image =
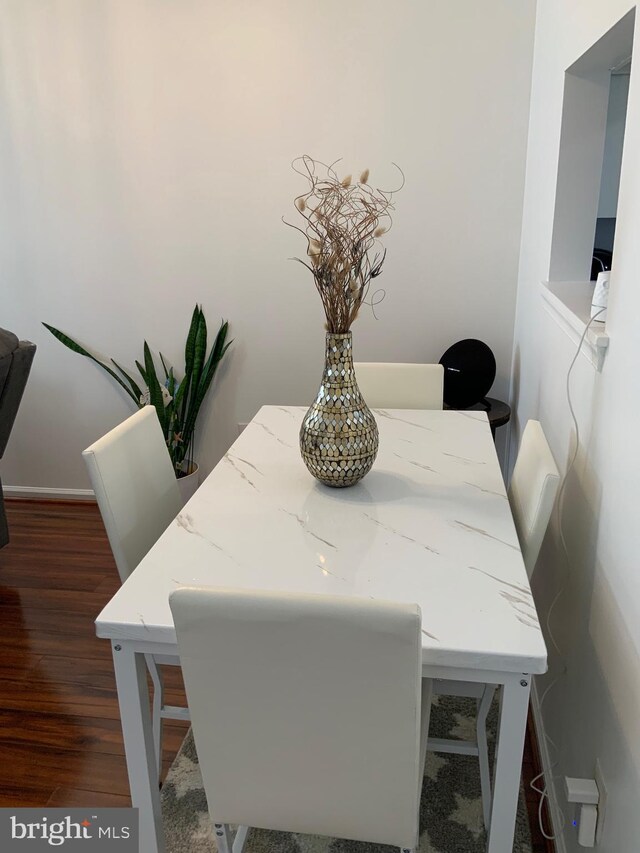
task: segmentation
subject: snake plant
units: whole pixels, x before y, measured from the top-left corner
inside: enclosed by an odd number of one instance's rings
[[[226,342],[229,323],[223,320],[207,356],[207,327],[202,308],[196,304],[193,312],[185,346],[185,364],[183,378],[178,378],[163,356],[159,353],[163,373],[159,377],[154,360],[146,340],[143,349],[143,364],[136,360],[136,366],[142,378],[143,388],[114,359],[110,359],[113,368],[95,356],[67,335],[47,323],[42,323],[57,339],[71,350],[92,360],[102,368],[116,381],[132,400],[139,409],[148,404],[154,406],[164,435],[170,457],[178,478],[191,472],[193,464],[193,444],[196,421],[202,404],[216,372],[218,366],[231,342]]]

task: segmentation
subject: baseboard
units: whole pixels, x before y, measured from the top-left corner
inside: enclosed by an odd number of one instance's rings
[[[3,485],[2,490],[5,498],[14,498],[48,500],[66,500],[95,501],[95,496],[93,490],[89,489],[75,489],[21,486],[11,486]]]
[[[556,781],[553,776],[552,763],[547,740],[545,736],[544,724],[540,708],[536,681],[532,678],[531,701],[531,708],[538,742],[538,746],[542,768],[545,772],[545,778],[550,780],[550,787],[548,791],[548,804],[556,853],[567,853],[565,841],[562,828],[563,822],[556,792]]]

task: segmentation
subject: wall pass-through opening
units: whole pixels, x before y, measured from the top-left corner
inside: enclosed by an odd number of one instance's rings
[[[635,8],[609,30],[566,70],[549,278],[550,282],[587,282],[594,279],[602,269],[610,269],[613,263],[618,199],[620,183],[635,20]]]

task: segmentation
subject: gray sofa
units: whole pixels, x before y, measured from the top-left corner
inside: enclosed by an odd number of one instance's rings
[[[19,341],[15,334],[0,328],[0,459],[2,458],[10,435],[31,368],[36,349],[33,343],[26,341]],[[7,544],[9,540],[9,535],[2,492],[2,487],[0,481],[0,548]]]

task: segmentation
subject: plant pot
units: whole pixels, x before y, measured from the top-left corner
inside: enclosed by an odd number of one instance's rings
[[[339,488],[354,485],[368,473],[372,466],[378,452],[378,429],[375,419],[363,399],[357,386],[353,363],[351,332],[341,334],[327,333],[325,365],[321,384],[317,397],[305,416],[300,429],[300,448],[305,465],[313,476],[326,485]]]
[[[177,483],[182,499],[183,507],[195,493],[200,484],[199,477],[199,467],[197,463],[192,463],[188,473],[181,477],[177,478]]]

